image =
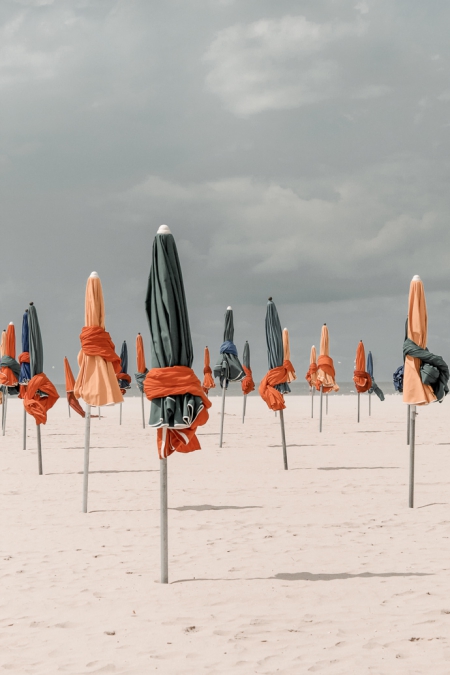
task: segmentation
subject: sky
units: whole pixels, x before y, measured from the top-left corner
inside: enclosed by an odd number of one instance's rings
[[[256,381],[267,372],[264,322],[267,297],[274,297],[282,325],[290,329],[292,360],[301,380],[307,370],[311,345],[319,345],[321,325],[327,322],[338,381],[351,381],[357,343],[361,338],[374,355],[376,380],[385,382],[402,362],[402,345],[410,279],[419,273],[429,302],[429,349],[450,360],[449,310],[450,194],[450,4],[434,0],[164,0],[4,0],[0,5],[0,315],[4,328],[13,320],[19,334],[23,312],[32,300],[39,314],[45,349],[44,371],[57,383],[63,382],[63,356],[68,355],[74,370],[83,320],[86,277],[95,269],[103,282],[107,327],[118,349],[125,338],[130,348],[130,372],[134,372],[134,340],[138,331],[143,334],[148,354],[150,338],[144,304],[153,238],[160,224],[168,224],[177,242],[184,276],[195,354],[194,368],[201,374],[204,345],[209,346],[213,363],[219,355],[226,306],[233,306],[238,351],[248,339]]]

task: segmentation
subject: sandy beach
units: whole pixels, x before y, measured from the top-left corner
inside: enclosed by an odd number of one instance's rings
[[[125,400],[121,427],[118,407],[104,410],[105,418],[93,420],[88,515],[81,514],[84,421],[76,415],[68,419],[66,400],[59,400],[42,431],[44,476],[38,477],[34,428],[29,428],[27,451],[22,451],[22,403],[9,400],[7,435],[0,439],[2,536],[1,540],[0,661],[2,672],[24,675],[104,673],[139,675],[146,673],[300,673],[447,674],[449,670],[450,585],[449,446],[445,407],[437,404],[420,411],[417,422],[416,509],[407,509],[408,453],[405,436],[406,411],[400,397],[389,395],[383,404],[373,399],[370,419],[365,394],[360,425],[356,424],[356,396],[333,396],[322,434],[318,434],[318,419],[310,420],[310,399],[305,396],[288,397],[285,415],[290,471],[283,471],[279,422],[258,397],[248,398],[246,425],[241,422],[242,399],[231,396],[227,402],[224,448],[218,448],[220,398],[214,398],[209,424],[200,430],[203,451],[169,458],[169,586],[159,584],[159,473],[154,431],[141,427],[139,398]]]

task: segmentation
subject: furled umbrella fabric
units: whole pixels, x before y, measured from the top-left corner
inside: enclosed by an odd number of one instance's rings
[[[139,332],[136,338],[136,359],[137,371],[135,374],[135,379],[141,394],[144,390],[144,383],[146,375],[148,371],[145,360],[145,355],[142,335]]]
[[[367,371],[372,381],[372,385],[369,390],[369,394],[375,393],[381,401],[385,401],[385,397],[383,392],[377,384],[374,379],[373,358],[370,350],[367,357]]]
[[[120,358],[121,368],[121,372],[117,376],[121,392],[124,396],[127,390],[131,388],[131,378],[128,374],[128,352],[127,345],[126,341],[124,341],[121,348]]]
[[[18,358],[20,366],[19,382],[20,386],[20,392],[19,397],[23,399],[26,387],[31,378],[30,362],[29,343],[28,309],[26,310],[23,316],[22,327],[22,351]]]
[[[19,394],[19,387],[20,365],[16,360],[16,344],[14,323],[10,323],[6,332],[4,343],[4,352],[0,360],[0,385],[8,388],[8,394]]]
[[[103,293],[100,279],[94,271],[87,281],[85,300],[85,324],[80,335],[81,349],[78,356],[79,373],[75,383],[74,394],[77,399],[82,398],[89,406],[101,406],[119,403],[124,400],[118,383],[117,376],[121,371],[120,357],[115,353],[115,346],[105,328],[105,313]]]
[[[287,384],[287,380],[289,376],[294,370],[291,362],[284,359],[283,343],[281,326],[275,304],[274,304],[271,297],[267,304],[265,327],[268,358],[269,371],[262,380],[259,387],[259,393],[270,409],[275,411],[282,410],[286,407],[284,401],[284,394],[290,392],[290,388]]]
[[[335,372],[333,360],[329,355],[329,336],[328,327],[324,324],[321,331],[320,350],[317,364],[318,366],[316,378],[316,389],[319,390],[322,388],[323,393],[327,393],[331,391],[339,391],[339,387],[335,381]]]
[[[310,387],[312,388],[316,386],[317,374],[318,367],[317,364],[316,350],[315,346],[312,346],[310,354],[310,363],[308,371],[306,374],[305,378],[309,384]]]
[[[75,397],[74,392],[75,383],[75,379],[68,360],[67,357],[64,357],[64,364],[65,380],[66,394],[68,402],[71,408],[76,412],[82,417],[85,418],[85,412],[78,401]]]
[[[214,368],[214,377],[219,378],[220,387],[228,387],[228,381],[240,381],[245,377],[245,373],[239,360],[236,346],[234,343],[234,325],[232,308],[228,306],[225,316],[225,325],[224,329],[223,342],[220,348],[220,356]]]
[[[147,398],[151,400],[150,425],[158,429],[157,439],[160,458],[166,458],[175,451],[185,453],[200,449],[200,444],[195,431],[209,419],[208,409],[211,405],[198,379],[192,370],[193,352],[187,307],[181,268],[175,241],[167,226],[161,226],[153,242],[152,257],[146,300],[146,309],[151,335],[151,367],[145,379],[144,388]]]
[[[372,387],[372,380],[369,373],[365,370],[366,364],[364,344],[361,340],[357,346],[356,355],[355,367],[353,379],[357,393],[365,393]]]
[[[407,336],[403,345],[404,362],[403,401],[410,405],[426,405],[437,400],[441,401],[448,392],[449,371],[447,365],[442,358],[430,353],[427,348],[428,331],[427,320],[427,309],[424,288],[421,279],[414,277],[410,286],[407,331]]]
[[[287,328],[284,328],[282,333],[284,361],[291,361],[290,346],[289,333]],[[297,379],[294,369],[288,373],[288,383],[292,382]]]
[[[215,384],[214,380],[212,376],[212,370],[210,364],[210,354],[207,345],[204,350],[204,358],[203,379],[202,386],[205,393],[208,394],[210,389],[215,388]]]
[[[55,387],[43,371],[44,357],[41,333],[36,309],[33,303],[30,303],[28,314],[30,369],[31,378],[27,386],[23,399],[25,408],[28,414],[33,416],[37,425],[45,424],[47,420],[47,413],[55,404],[59,397]]]
[[[255,389],[255,384],[253,379],[251,367],[250,362],[250,349],[248,341],[246,341],[244,346],[242,364],[243,369],[245,373],[245,376],[241,383],[242,390],[245,395],[247,395]]]
[[[0,347],[0,357],[4,355],[5,354],[6,346],[6,330],[3,330],[2,333]]]

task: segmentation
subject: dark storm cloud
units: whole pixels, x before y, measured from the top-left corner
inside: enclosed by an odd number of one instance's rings
[[[182,259],[197,356],[204,344],[220,346],[224,308],[231,303],[235,309],[238,348],[248,338],[254,346],[257,375],[265,368],[263,325],[266,297],[273,294],[279,306],[282,323],[288,325],[300,375],[305,371],[311,342],[318,343],[321,322],[328,321],[343,379],[350,379],[356,342],[363,337],[378,359],[378,379],[390,376],[398,361],[409,281],[416,272],[424,279],[430,306],[430,347],[446,352],[448,330],[449,166],[450,104],[448,26],[450,10],[444,3],[380,0],[281,2],[214,0],[151,2],[9,0],[0,7],[0,124],[2,130],[0,152],[2,247],[11,253],[3,257],[0,281],[1,313],[5,325],[12,319],[18,324],[25,305],[34,299],[40,313],[46,349],[46,368],[62,375],[62,357],[66,352],[73,361],[83,320],[84,287],[87,276],[96,268],[104,284],[108,327],[117,343],[147,329],[143,305],[152,238],[159,224],[167,222],[176,237]]]

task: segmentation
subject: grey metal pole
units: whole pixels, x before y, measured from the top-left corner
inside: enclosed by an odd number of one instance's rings
[[[161,541],[161,584],[168,584],[168,505],[167,482],[167,458],[165,458],[160,460],[160,519]]]
[[[83,490],[83,498],[82,511],[87,514],[88,490],[89,464],[90,434],[91,408],[90,404],[86,406],[85,421],[85,440],[84,463]]]
[[[244,393],[243,396],[243,407],[242,420],[243,424],[245,420],[246,408],[246,403],[247,397]]]
[[[416,405],[407,405],[410,410],[410,459],[409,482],[409,508],[414,508],[414,475],[415,453],[415,429]]]
[[[357,412],[357,421],[359,424],[360,420],[360,392],[358,392],[357,397],[358,395]]]
[[[144,397],[144,392],[142,392],[141,395],[141,399],[142,415],[142,419],[143,427],[145,430],[145,416]]]
[[[322,432],[322,426],[323,406],[323,387],[321,384],[320,393],[320,406],[319,425],[319,432]]]
[[[120,426],[122,423],[122,403],[120,403]]]
[[[411,407],[408,403],[407,408],[407,445],[411,444],[410,443],[410,417],[411,419],[410,408]]]
[[[369,416],[371,416],[371,393],[369,393]]]
[[[224,416],[225,404],[226,389],[225,384],[226,386],[226,380],[224,380],[224,385],[222,391],[222,400],[221,413],[220,434],[219,445],[220,449],[222,447],[223,437]]]
[[[23,427],[23,450],[26,450],[26,437],[27,419],[27,413],[25,407],[24,408]]]
[[[4,412],[3,431],[3,436],[5,436],[6,430],[7,409],[8,393],[8,389],[6,386],[5,388],[4,400],[5,404]]]
[[[37,435],[37,441],[38,463],[38,467],[39,475],[43,475],[42,460],[41,438],[41,429],[39,424],[36,425]]]
[[[315,388],[313,387],[311,387],[311,418],[315,417],[314,416],[314,392]]]
[[[285,433],[284,418],[283,410],[280,410],[280,419],[281,433],[282,441],[283,455],[284,469],[287,470],[288,468],[287,454],[286,443]]]
[[[71,409],[69,401],[68,402],[68,413],[70,419],[71,416]]]
[[[327,393],[326,396],[326,415],[328,415],[328,405],[329,393]]]
[[[5,389],[6,388],[2,387],[2,434],[4,435],[5,412],[5,400],[6,398]]]

